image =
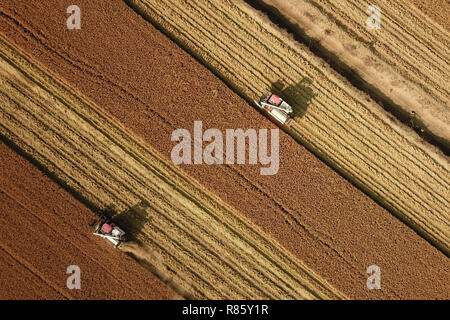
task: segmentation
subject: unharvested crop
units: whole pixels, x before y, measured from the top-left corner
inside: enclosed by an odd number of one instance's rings
[[[253,165],[182,165],[180,169],[234,209],[236,213],[258,226],[268,239],[275,239],[277,246],[287,251],[348,297],[360,299],[448,298],[448,258],[318,159],[284,132],[280,132],[280,169],[277,174],[269,177],[260,175],[259,168]],[[67,85],[71,91],[80,93],[100,108],[99,112],[109,115],[161,154],[165,162],[171,162],[170,153],[174,143],[170,141],[171,132],[178,128],[191,128],[195,120],[203,120],[206,126],[218,128],[276,128],[276,126],[237,95],[209,71],[121,1],[96,3],[82,0],[79,4],[85,14],[82,29],[70,33],[60,27],[65,21],[58,18],[66,8],[62,1],[49,1],[32,4],[6,0],[0,8],[0,26],[5,37],[35,62]],[[145,244],[136,248],[133,244],[120,247],[130,253],[171,287],[188,297],[192,288],[181,283],[173,272],[167,273],[168,268],[158,250]],[[116,206],[116,219],[132,236],[137,237],[151,216],[145,201],[141,201],[123,211]],[[382,267],[382,290],[367,290],[366,285],[366,267],[374,263]],[[286,94],[300,90],[306,94],[305,106],[314,93],[306,80],[289,88]],[[110,244],[97,239],[102,248]],[[51,204],[51,199],[43,198],[42,202]],[[87,171],[96,174],[96,169],[89,167]],[[146,264],[147,256],[153,265]]]

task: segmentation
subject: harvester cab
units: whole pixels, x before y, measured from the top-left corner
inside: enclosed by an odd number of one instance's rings
[[[265,93],[260,97],[259,101],[254,101],[258,106],[266,111],[276,120],[282,124],[288,126],[292,120],[291,115],[293,111],[292,107],[281,98],[271,92],[267,89],[265,89]]]
[[[102,216],[100,221],[96,226],[94,231],[93,234],[104,238],[113,243],[116,248],[122,241],[125,241],[125,231],[112,222],[107,218],[103,216]]]

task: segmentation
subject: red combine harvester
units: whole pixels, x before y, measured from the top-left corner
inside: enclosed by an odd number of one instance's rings
[[[104,238],[113,243],[116,248],[122,241],[125,241],[125,231],[123,230],[104,216],[102,216],[100,221],[96,226],[93,234]]]
[[[267,112],[276,120],[282,124],[288,126],[292,120],[291,115],[293,111],[292,107],[281,98],[271,92],[267,89],[265,89],[265,93],[260,97],[259,101],[255,101],[256,104]]]

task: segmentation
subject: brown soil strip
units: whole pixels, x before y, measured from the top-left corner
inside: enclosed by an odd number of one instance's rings
[[[24,158],[16,153],[3,142],[0,142],[0,152],[2,160],[0,164],[0,271],[1,299],[168,299],[175,297],[175,293],[170,290],[157,278],[123,253],[115,249],[103,240],[92,235],[92,231],[89,226],[90,220],[97,216]],[[69,290],[66,286],[67,277],[66,270],[69,265],[78,265],[81,270],[81,290]]]
[[[387,42],[383,35],[390,31],[385,20],[383,3],[378,3],[381,7],[382,30],[369,32],[372,42],[365,42],[352,31],[352,20],[344,15],[343,20],[339,20],[343,12],[351,9],[345,5],[324,4],[325,8],[335,7],[339,13],[322,11],[317,2],[306,0],[290,0],[286,1],[270,0],[246,0],[252,7],[265,13],[270,20],[282,29],[286,29],[295,39],[309,48],[313,53],[329,63],[331,67],[348,80],[352,85],[366,93],[386,110],[407,126],[411,128],[423,139],[439,148],[448,156],[450,155],[450,135],[448,131],[450,116],[446,109],[447,103],[438,102],[430,96],[409,77],[401,75],[398,67],[390,60],[392,55],[381,52],[373,47],[376,41]],[[396,23],[404,26],[403,32],[421,33],[421,28],[414,25],[419,21],[423,22],[422,18],[415,18],[412,23],[411,18],[401,12],[397,12],[393,14]],[[417,39],[411,40],[411,47],[423,46],[419,41],[420,35],[416,35]],[[442,41],[432,33],[428,32],[425,36],[436,42]],[[395,51],[408,51],[407,47],[398,46],[391,49]],[[409,56],[402,52],[398,56],[408,62]],[[360,10],[368,6],[362,2],[355,6]],[[362,15],[358,21],[364,28],[366,21]],[[421,64],[427,65],[429,56],[425,56]],[[443,67],[443,72],[448,74],[448,70]],[[411,6],[407,10],[414,10]],[[428,20],[424,23],[433,23]],[[403,35],[399,38],[407,38]]]
[[[259,166],[184,166],[184,170],[255,223],[279,243],[347,295],[354,298],[448,298],[448,261],[445,256],[392,216],[286,135],[280,134],[280,170],[276,176],[266,177],[259,176]],[[82,1],[80,6],[85,13],[82,32],[69,32],[60,18],[60,13],[65,11],[65,4],[55,2],[51,5],[43,4],[4,4],[0,25],[9,38],[74,87],[110,113],[169,159],[172,146],[170,135],[174,128],[192,128],[193,120],[203,120],[204,128],[276,128],[273,124],[249,106],[209,72],[126,6],[120,3],[96,5]],[[380,291],[366,290],[366,267],[375,263],[383,269],[383,285]]]

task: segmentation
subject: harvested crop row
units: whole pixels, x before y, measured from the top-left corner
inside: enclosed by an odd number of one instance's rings
[[[27,298],[36,299],[61,299],[65,297],[56,291],[43,280],[41,278],[25,267],[13,256],[4,250],[0,248],[0,268],[2,271],[2,277],[0,277],[0,285],[2,289],[0,293],[0,299],[4,300],[9,299],[23,299]]]
[[[280,132],[280,171],[274,176],[260,176],[259,165],[182,165],[181,169],[264,231],[263,232],[349,297],[360,299],[415,299],[446,298],[448,294],[448,258],[326,165],[284,132]],[[84,13],[82,30],[68,30],[60,17],[66,8],[64,3],[56,0],[37,3],[6,1],[0,8],[0,26],[7,39],[76,91],[85,96],[162,154],[166,161],[171,161],[171,134],[175,128],[192,128],[193,121],[201,119],[205,128],[277,128],[274,124],[237,95],[202,65],[145,20],[123,2],[102,2],[101,6],[90,1],[80,1],[79,5]],[[374,263],[384,269],[382,290],[368,290],[365,285],[367,278],[366,267]],[[142,251],[147,259],[148,251],[138,247],[138,254],[129,252],[142,260]],[[170,278],[150,266],[151,271],[170,282]],[[133,221],[146,221],[139,214]],[[130,225],[124,225],[127,232]]]
[[[7,146],[4,142],[0,142],[1,161],[0,166],[0,277],[0,299],[169,299],[175,297],[175,293],[168,288],[150,272],[146,272],[132,259],[91,234],[89,223],[96,215],[23,157]],[[70,290],[65,283],[70,275],[65,272],[69,265],[77,265],[81,272],[81,288],[77,290]]]
[[[444,29],[419,12],[412,5],[407,5],[402,1],[380,1],[376,4],[380,9],[381,29],[373,30],[366,28],[367,9],[372,3],[365,1],[348,1],[337,4],[331,1],[297,0],[280,1],[276,0],[265,0],[256,2],[279,18],[289,20],[291,31],[295,33],[304,32],[331,53],[324,53],[339,69],[353,69],[366,83],[363,87],[392,108],[401,110],[393,110],[401,114],[404,122],[409,116],[412,126],[430,130],[439,144],[449,147],[450,139],[450,115],[447,109],[449,95],[447,83],[450,75],[449,62],[449,37]]]
[[[282,91],[283,97],[294,107],[297,116],[290,132],[297,139],[308,146],[329,163],[394,212],[445,252],[449,251],[449,193],[450,187],[448,161],[423,142],[411,131],[391,119],[382,108],[354,88],[305,48],[291,40],[257,15],[255,11],[242,3],[223,1],[196,1],[195,5],[189,1],[171,1],[133,0],[128,2],[146,17],[158,25],[206,64],[249,100],[256,97],[264,87],[273,86],[275,90]],[[287,87],[283,90],[280,81]]]
[[[196,297],[211,298],[337,298],[343,296],[284,250],[263,236],[257,228],[241,218],[230,208],[188,179],[176,168],[168,165],[156,154],[126,132],[121,126],[102,114],[97,109],[69,91],[2,39],[0,46],[1,64],[1,133],[30,154],[71,188],[97,207],[102,208],[113,206],[118,211],[129,210],[141,202],[146,202],[144,213],[148,215],[136,237],[157,252],[169,271],[181,281],[180,286],[191,289],[189,293]],[[135,215],[130,214],[121,216],[128,224],[136,226]],[[247,283],[247,288],[242,289],[235,283]]]

